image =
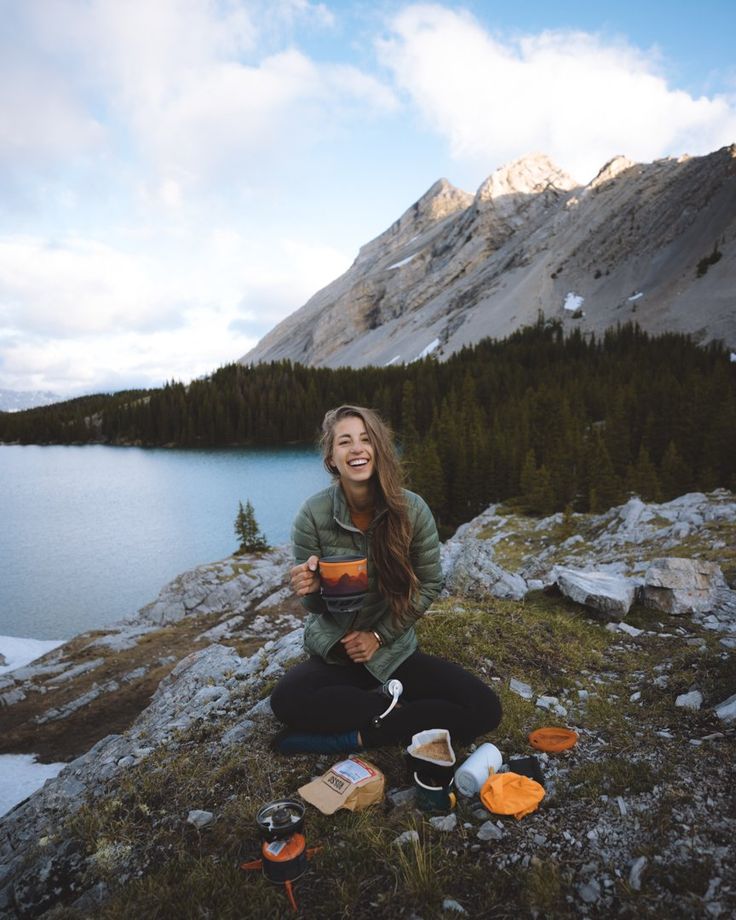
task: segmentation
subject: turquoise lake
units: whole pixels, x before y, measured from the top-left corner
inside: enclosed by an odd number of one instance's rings
[[[292,520],[304,498],[330,483],[316,450],[305,448],[193,450],[122,448],[103,446],[0,446],[0,635],[63,640],[83,631],[99,628],[134,612],[155,598],[161,588],[176,575],[197,565],[224,558],[238,548],[233,526],[240,500],[251,499],[259,525],[272,545],[287,543]]]

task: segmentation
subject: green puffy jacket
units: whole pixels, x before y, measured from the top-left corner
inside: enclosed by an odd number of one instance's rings
[[[310,613],[305,622],[304,643],[307,652],[320,657],[328,663],[347,664],[350,660],[339,642],[340,638],[351,630],[378,632],[384,643],[366,664],[366,668],[380,681],[385,681],[404,660],[418,647],[414,625],[398,627],[394,624],[386,601],[377,591],[377,578],[371,555],[371,536],[376,520],[386,513],[386,509],[377,508],[374,520],[366,533],[361,532],[352,522],[344,493],[340,485],[336,483],[308,499],[298,512],[292,530],[295,563],[302,564],[312,555],[320,557],[350,553],[358,553],[367,557],[369,586],[365,602],[357,615],[333,615],[328,610],[319,592],[307,595],[300,600]],[[420,617],[439,593],[442,583],[438,534],[432,514],[425,501],[415,493],[405,490],[404,494],[413,534],[410,549],[412,565],[420,584],[420,590],[413,609],[414,618]]]

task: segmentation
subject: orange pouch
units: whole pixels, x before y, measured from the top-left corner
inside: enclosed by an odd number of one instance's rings
[[[578,740],[578,734],[571,730],[559,727],[543,727],[532,732],[527,736],[532,747],[542,751],[553,753],[560,752],[574,746]]]

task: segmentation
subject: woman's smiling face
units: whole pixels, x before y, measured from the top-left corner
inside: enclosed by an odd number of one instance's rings
[[[374,473],[374,450],[362,419],[357,416],[349,416],[339,421],[335,426],[333,436],[332,450],[330,460],[332,465],[336,468],[341,480],[348,482],[359,483],[368,481]]]

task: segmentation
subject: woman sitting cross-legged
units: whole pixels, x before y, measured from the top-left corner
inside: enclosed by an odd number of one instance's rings
[[[309,612],[305,622],[304,643],[310,658],[289,670],[272,691],[271,704],[276,717],[288,727],[274,740],[274,747],[283,753],[315,752],[344,753],[396,743],[408,744],[413,734],[429,728],[447,728],[454,743],[466,744],[500,724],[501,706],[498,697],[487,685],[455,663],[419,652],[414,623],[427,609],[441,588],[439,540],[432,514],[422,497],[402,488],[401,466],[388,428],[373,410],[343,405],[325,415],[321,442],[325,465],[334,477],[333,485],[308,499],[299,511],[292,532],[296,566],[291,571],[291,586]],[[342,554],[358,554],[368,559],[368,594],[355,617],[330,612],[320,592],[319,558]],[[398,679],[403,687],[398,705],[382,720],[376,720],[387,708],[387,698],[380,691],[390,679]]]

